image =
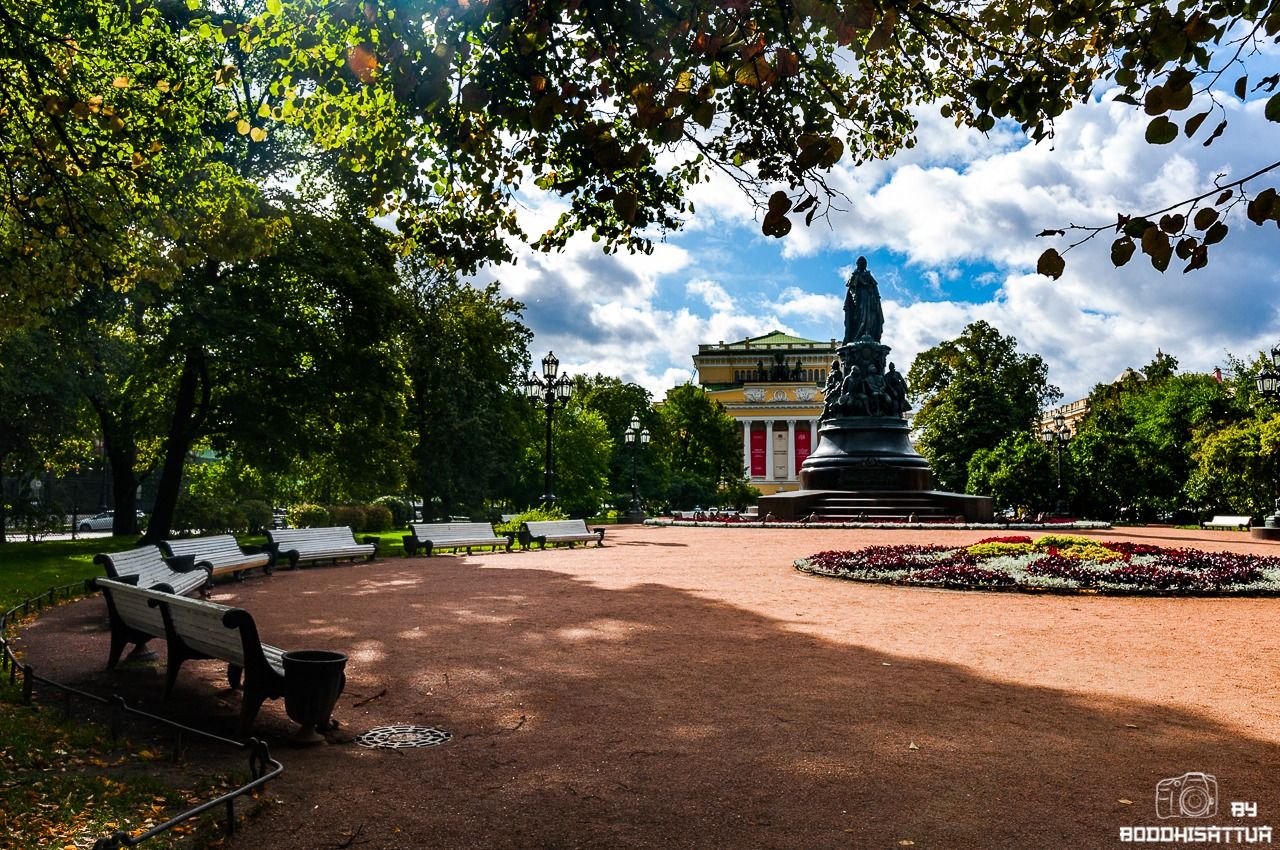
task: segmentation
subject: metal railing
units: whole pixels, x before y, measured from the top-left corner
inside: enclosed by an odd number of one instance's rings
[[[22,703],[27,706],[32,702],[34,684],[47,686],[62,694],[65,715],[70,716],[71,703],[74,697],[106,707],[109,714],[109,728],[113,738],[118,737],[120,721],[125,718],[137,718],[169,728],[175,733],[174,754],[175,762],[182,749],[183,736],[191,736],[247,752],[249,781],[234,789],[184,811],[164,822],[136,835],[121,829],[98,839],[93,846],[94,850],[117,850],[124,847],[132,847],[214,809],[225,806],[226,820],[224,829],[228,837],[234,835],[236,826],[234,805],[238,798],[253,793],[283,772],[284,766],[272,757],[265,742],[255,738],[240,742],[181,724],[169,719],[129,706],[119,694],[108,698],[86,692],[38,674],[32,665],[21,662],[14,650],[9,635],[11,621],[20,613],[23,617],[57,603],[60,596],[65,601],[84,594],[96,592],[89,580],[54,588],[39,596],[25,599],[0,615],[0,674],[7,671],[9,684],[16,685],[18,676],[22,677]]]

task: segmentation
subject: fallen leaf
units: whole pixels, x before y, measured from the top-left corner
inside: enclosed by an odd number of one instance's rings
[[[911,742],[908,747],[909,750],[917,750],[921,749],[914,743],[916,742]]]
[[[881,662],[881,666],[891,666],[891,664],[887,662]]]
[[[1133,801],[1126,799],[1121,798],[1118,802],[1125,805],[1132,805]]]
[[[904,839],[897,842],[901,846],[913,846],[914,842],[908,839]]]
[[[1139,728],[1137,724],[1127,723],[1124,725],[1128,728],[1135,728],[1133,729]]]

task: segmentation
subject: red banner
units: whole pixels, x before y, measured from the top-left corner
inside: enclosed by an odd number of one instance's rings
[[[794,475],[798,475],[801,466],[804,462],[811,452],[810,433],[807,423],[801,423],[795,432],[795,456],[796,468],[793,472]]]
[[[763,430],[752,430],[751,435],[751,455],[750,459],[751,471],[751,476],[762,478],[766,476],[767,433]]]

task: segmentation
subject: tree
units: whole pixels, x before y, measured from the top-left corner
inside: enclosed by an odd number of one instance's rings
[[[1229,511],[1233,513],[1259,515],[1270,513],[1280,492],[1276,489],[1280,478],[1280,414],[1269,412],[1215,429],[1205,429],[1196,433],[1191,455],[1195,465],[1187,485],[1188,492],[1196,504],[1210,510]]]
[[[616,378],[597,374],[593,377],[577,376],[573,399],[585,409],[596,411],[603,419],[607,432],[613,440],[614,450],[609,462],[609,480],[610,500],[615,507],[628,506],[631,501],[633,463],[639,490],[643,498],[652,498],[665,491],[662,465],[654,461],[650,447],[626,442],[625,437],[632,415],[639,416],[641,430],[649,430],[651,438],[658,428],[659,416],[652,408],[651,392],[636,384],[624,383]]]
[[[968,468],[967,492],[991,496],[997,509],[1012,508],[1025,508],[1032,512],[1042,511],[1053,505],[1056,497],[1056,481],[1055,458],[1050,450],[1031,431],[1022,431],[1004,439],[993,449],[978,449],[969,461]]]
[[[759,205],[764,233],[781,237],[800,219],[809,224],[840,197],[825,177],[835,162],[880,160],[914,144],[913,105],[932,101],[959,124],[989,131],[999,120],[1015,123],[1036,142],[1052,138],[1055,118],[1102,86],[1119,87],[1118,99],[1151,115],[1146,138],[1156,146],[1182,134],[1212,142],[1227,129],[1223,98],[1267,97],[1266,118],[1280,121],[1280,79],[1266,63],[1280,32],[1280,10],[1263,1],[1064,5],[1053,0],[893,2],[810,0],[692,0],[618,4],[557,0],[330,3],[326,0],[188,3],[87,0],[0,0],[0,99],[5,105],[0,153],[0,258],[18,273],[7,281],[29,322],[56,299],[72,297],[85,279],[132,281],[180,267],[161,234],[176,194],[195,206],[224,175],[197,167],[212,144],[205,122],[215,115],[246,145],[260,145],[296,127],[367,179],[369,213],[393,215],[407,242],[458,268],[509,257],[519,192],[528,179],[565,198],[567,212],[536,244],[555,249],[575,231],[590,230],[607,248],[651,249],[653,236],[690,212],[683,194],[713,170],[732,175]],[[1241,204],[1255,225],[1280,220],[1275,187],[1254,188],[1278,164],[1262,161],[1243,177],[1180,203],[1083,229],[1083,240],[1114,229],[1113,263],[1126,263],[1139,247],[1162,270],[1175,254],[1190,270],[1207,264],[1208,248],[1227,236],[1226,214]],[[1050,248],[1040,259],[1043,273],[1060,276],[1065,252]],[[1213,86],[1235,77],[1230,94]]]
[[[521,320],[522,304],[502,297],[497,283],[478,290],[453,278],[416,269],[407,273],[411,310],[406,318],[405,357],[410,386],[409,424],[416,436],[411,477],[412,489],[423,498],[424,510],[446,518],[459,512],[478,513],[487,502],[516,497],[513,470],[522,451],[527,412],[517,390],[529,359],[528,346],[531,334]]]
[[[81,404],[74,369],[56,355],[56,348],[45,331],[29,330],[0,339],[0,480],[10,471],[29,481],[27,474],[46,467],[56,445],[67,441],[78,419],[78,410]],[[7,505],[4,494],[0,489],[0,543],[6,542],[7,521],[16,506]]]
[[[682,507],[706,506],[715,501],[720,483],[726,480],[741,479],[744,474],[741,439],[737,424],[727,413],[722,404],[714,399],[701,388],[691,384],[683,384],[669,391],[664,402],[658,409],[661,419],[662,429],[654,435],[653,445],[667,460],[669,480],[668,500],[671,504]]]
[[[1089,412],[1080,423],[1068,450],[1081,489],[1083,505],[1094,515],[1111,516],[1127,513],[1146,519],[1187,506],[1193,497],[1187,486],[1194,468],[1193,437],[1199,431],[1212,431],[1240,417],[1238,403],[1223,385],[1208,374],[1171,374],[1177,360],[1161,354],[1149,367],[1151,378],[1095,388],[1089,399]]]
[[[1047,366],[1039,355],[1018,354],[1016,337],[1002,335],[997,329],[982,320],[964,327],[959,337],[941,343],[919,354],[908,372],[908,382],[918,411],[913,424],[919,433],[918,444],[942,486],[958,492],[966,492],[970,460],[979,449],[992,450],[1006,438],[1020,432],[1033,432],[1041,409],[1061,395],[1057,388],[1047,383]]]

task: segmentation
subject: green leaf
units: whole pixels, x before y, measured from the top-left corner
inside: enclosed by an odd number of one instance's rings
[[[274,16],[280,16],[283,11],[283,7],[282,0],[267,0],[266,5],[268,13]]]
[[[1037,262],[1037,273],[1058,280],[1065,271],[1065,261],[1056,249],[1050,248],[1043,252]]]
[[[1171,143],[1178,135],[1179,129],[1177,125],[1161,114],[1148,124],[1145,135],[1146,141],[1151,144],[1160,145]]]
[[[1265,109],[1265,116],[1269,121],[1280,122],[1280,93],[1272,96],[1267,102]]]

